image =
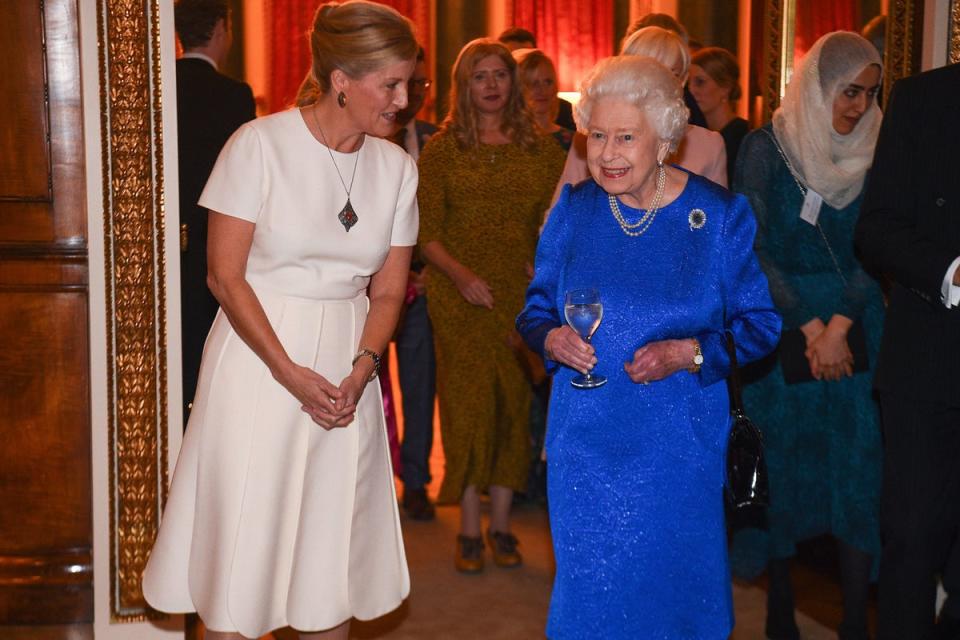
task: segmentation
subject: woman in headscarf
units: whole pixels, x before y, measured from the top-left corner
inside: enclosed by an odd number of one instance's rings
[[[818,40],[801,63],[771,124],[746,136],[738,160],[733,189],[748,196],[759,224],[755,247],[770,284],[772,296],[785,325],[777,357],[757,374],[763,377],[745,389],[746,410],[765,432],[770,482],[769,531],[746,529],[736,535],[732,557],[734,570],[742,575],[757,575],[766,566],[769,573],[767,636],[773,639],[799,637],[794,618],[788,559],[795,554],[797,541],[831,533],[838,545],[845,613],[839,632],[840,639],[867,638],[866,604],[871,568],[879,550],[878,523],[881,449],[877,410],[870,391],[882,327],[883,305],[880,287],[862,268],[854,255],[853,232],[882,117],[875,100],[881,81],[881,61],[874,46],[857,34],[836,31]]]

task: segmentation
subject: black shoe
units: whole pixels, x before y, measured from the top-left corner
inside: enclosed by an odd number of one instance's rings
[[[941,615],[939,620],[936,625],[932,638],[934,640],[960,640],[960,619],[943,615]]]
[[[854,624],[842,622],[838,630],[838,640],[871,640],[865,622],[859,622]]]
[[[792,617],[788,620],[783,619],[777,620],[771,620],[768,614],[765,630],[765,635],[768,640],[800,640],[799,629]]]
[[[424,488],[414,489],[406,489],[405,487],[403,496],[402,505],[404,511],[409,518],[420,521],[428,521],[435,519],[435,510],[428,497]]]

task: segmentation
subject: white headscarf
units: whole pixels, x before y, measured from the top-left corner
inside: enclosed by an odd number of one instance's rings
[[[789,161],[790,170],[799,181],[819,194],[832,207],[842,209],[852,202],[861,192],[866,172],[871,165],[882,114],[875,100],[868,108],[852,132],[846,135],[838,134],[833,127],[833,104],[836,97],[869,65],[882,65],[876,48],[856,33],[839,31],[820,37],[803,59],[797,72],[788,86],[780,107],[773,115],[773,129]]]

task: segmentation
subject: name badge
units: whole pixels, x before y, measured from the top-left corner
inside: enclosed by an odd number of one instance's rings
[[[813,190],[808,188],[800,214],[800,218],[811,225],[816,226],[823,201],[823,198]]]

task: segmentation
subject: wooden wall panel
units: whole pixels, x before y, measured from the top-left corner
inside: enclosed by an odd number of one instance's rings
[[[88,271],[78,41],[77,0],[38,0],[36,2],[0,2],[0,60],[5,60],[0,85],[6,108],[0,112],[0,303],[0,441],[0,586],[0,637],[6,637],[4,626],[89,622],[93,619],[92,518],[88,304]]]
[[[46,103],[44,98],[45,72],[42,30],[43,24],[40,3],[20,2],[6,2],[0,10],[0,51],[3,55],[4,70],[0,77],[0,95],[4,96],[5,113],[0,126],[0,134],[3,144],[0,148],[0,194],[6,199],[15,199],[49,201],[51,197],[48,178],[50,165]]]

